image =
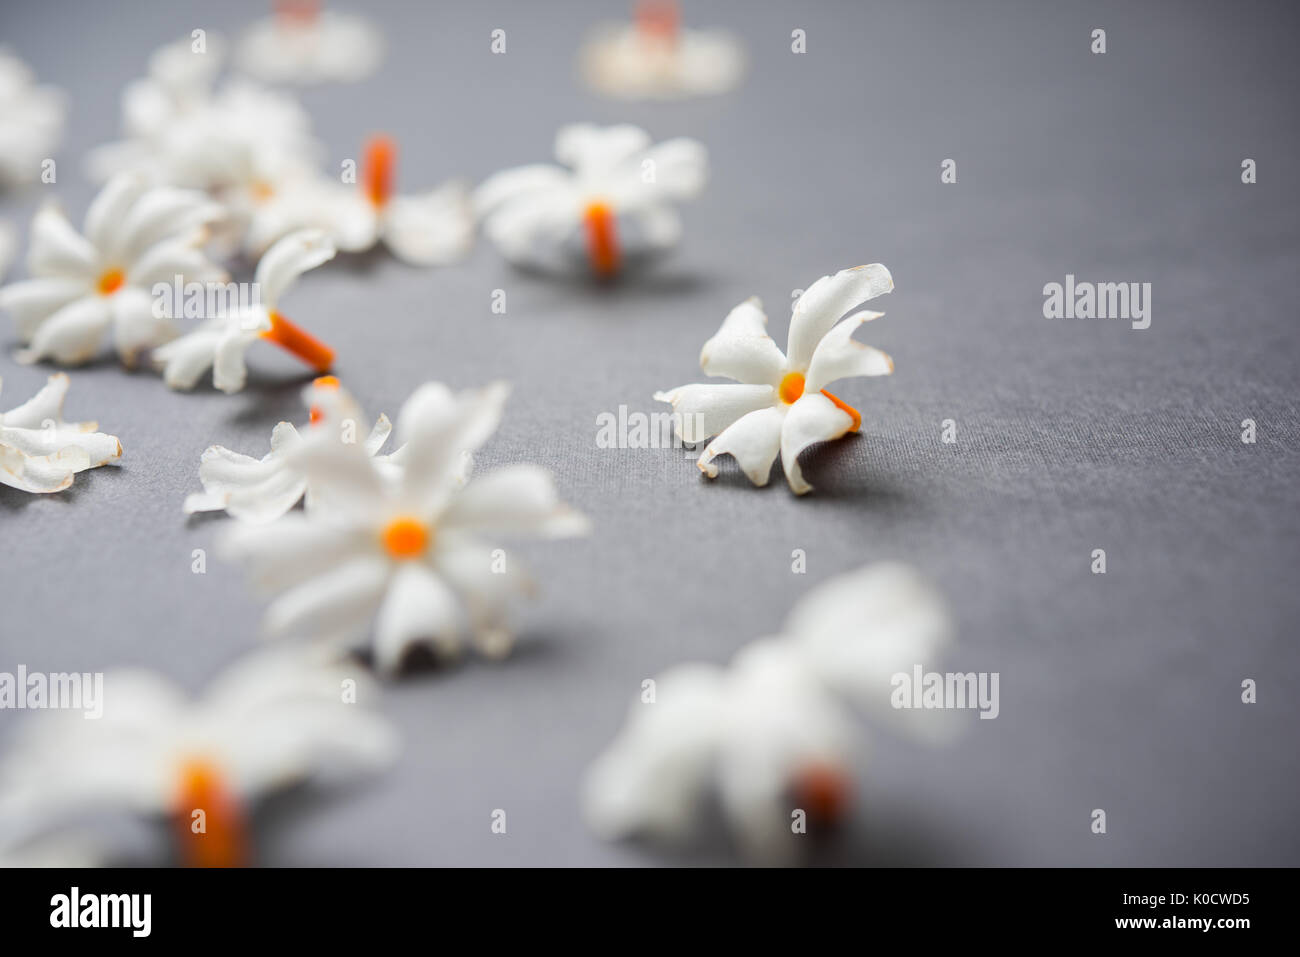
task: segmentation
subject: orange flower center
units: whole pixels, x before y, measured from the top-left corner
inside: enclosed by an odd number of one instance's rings
[[[251,184],[250,189],[253,199],[257,203],[264,203],[273,197],[275,192],[273,186],[269,183],[263,180],[257,180]]]
[[[676,0],[640,0],[635,7],[635,21],[637,30],[640,36],[648,40],[672,44],[676,42],[680,26],[680,14]]]
[[[782,402],[788,405],[794,403],[803,396],[805,389],[805,376],[798,372],[789,372],[782,380],[778,389],[778,393]],[[828,391],[822,389],[820,393],[829,400],[838,408],[851,416],[852,420],[850,431],[858,431],[861,424],[861,415],[859,411]]]
[[[792,796],[797,806],[805,811],[812,822],[823,824],[832,824],[843,819],[848,809],[852,788],[849,779],[841,768],[827,763],[815,763],[804,766],[796,772],[792,782]]]
[[[366,144],[363,177],[365,194],[374,207],[381,208],[386,204],[391,195],[393,185],[396,155],[396,144],[389,136],[373,136]]]
[[[97,285],[99,295],[110,296],[122,287],[126,278],[123,270],[119,268],[110,268],[99,277]]]
[[[334,350],[275,311],[270,311],[269,316],[272,327],[261,334],[263,338],[280,346],[293,354],[310,366],[321,372],[325,372],[332,366],[335,355]]]
[[[596,200],[589,203],[584,212],[584,224],[586,229],[588,257],[592,270],[602,278],[610,277],[620,269],[621,257],[617,236],[616,220],[609,205],[602,201]]]
[[[383,545],[391,557],[400,560],[407,560],[418,557],[426,551],[430,540],[430,531],[424,523],[410,516],[401,516],[391,521],[384,529],[382,535]]]
[[[187,761],[181,767],[174,810],[182,860],[187,867],[243,867],[248,863],[249,853],[245,821],[238,802],[228,789],[216,764],[198,757]]]
[[[323,389],[337,390],[340,384],[338,378],[332,375],[318,377],[312,382],[313,386]],[[309,410],[310,414],[310,424],[315,425],[322,419],[324,414],[320,407],[316,405],[312,405]]]

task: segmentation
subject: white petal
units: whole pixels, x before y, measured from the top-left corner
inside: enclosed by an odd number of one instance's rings
[[[245,352],[258,338],[258,334],[240,331],[225,333],[216,343],[213,361],[213,383],[216,388],[228,394],[232,394],[239,391],[244,387],[247,376],[247,369],[244,357]]]
[[[650,145],[650,137],[644,130],[629,124],[624,124],[602,127],[587,123],[566,125],[558,131],[555,144],[555,155],[558,160],[572,167],[584,176],[598,175],[610,171]]]
[[[851,316],[831,329],[816,347],[809,365],[805,382],[805,392],[818,392],[840,379],[849,377],[889,375],[893,372],[893,360],[882,351],[852,340],[852,334],[862,322],[881,317],[882,313],[866,311]]]
[[[789,408],[782,427],[781,446],[782,463],[790,487],[797,494],[805,494],[813,488],[804,479],[798,461],[799,453],[814,443],[836,439],[852,430],[854,422],[853,418],[820,392],[806,393]]]
[[[405,448],[404,457],[403,496],[421,515],[439,507],[457,484],[457,476],[463,462],[463,452],[476,450],[497,429],[510,388],[503,383],[495,383],[485,388],[453,394],[441,383],[426,383],[418,388],[403,406],[398,418],[397,433]]]
[[[538,192],[544,193],[561,187],[569,181],[571,175],[559,167],[549,164],[535,164],[502,171],[491,176],[477,187],[473,193],[472,204],[476,215],[481,217],[491,213],[503,204],[527,194]]]
[[[708,176],[707,149],[698,141],[687,138],[676,138],[659,143],[632,157],[615,181],[611,196],[618,204],[639,205],[671,201],[680,202],[694,197],[701,192]]]
[[[329,569],[284,593],[268,607],[264,620],[264,630],[271,637],[294,636],[309,638],[334,638],[357,634],[379,607],[391,577],[391,563],[379,555],[355,557]],[[274,530],[275,524],[261,527]]]
[[[160,318],[154,314],[154,301],[151,295],[143,289],[135,286],[126,286],[110,297],[110,305],[113,315],[114,337],[115,348],[123,362],[129,367],[135,364],[140,353],[154,348],[174,339],[177,333],[177,327],[171,319],[166,317]]]
[[[62,422],[62,409],[70,384],[70,379],[66,373],[57,373],[49,376],[46,384],[28,401],[4,414],[0,415],[0,424],[23,428],[40,428],[49,420],[56,422]]]
[[[88,208],[84,221],[85,236],[96,249],[107,253],[113,248],[115,235],[121,228],[128,211],[146,189],[146,184],[141,176],[128,174],[114,177],[102,188]]]
[[[700,365],[706,375],[727,377],[745,383],[779,386],[785,372],[785,358],[766,330],[767,318],[757,297],[752,297],[730,311],[717,333],[705,343],[700,355]]]
[[[719,433],[748,413],[773,405],[777,400],[777,393],[771,386],[751,384],[718,384],[706,383],[687,385],[653,395],[655,400],[671,403],[676,419],[674,426],[677,434],[688,443],[703,441]]]
[[[787,354],[791,368],[799,371],[806,370],[816,346],[837,321],[856,305],[893,290],[893,281],[887,268],[880,264],[871,264],[843,270],[831,276],[824,276],[807,289],[795,304],[790,326]]]
[[[368,549],[378,549],[370,529],[361,529],[315,520],[296,512],[266,526],[236,525],[228,529],[219,544],[224,555],[247,562],[258,588],[272,592],[304,582]]]
[[[28,270],[35,277],[64,277],[93,282],[98,276],[99,261],[96,249],[72,227],[62,212],[51,203],[47,203],[34,215],[29,240]]]
[[[105,332],[111,321],[111,310],[104,297],[92,296],[76,300],[63,307],[39,326],[32,337],[29,347],[15,354],[19,362],[29,363],[49,358],[67,366],[83,363],[94,357],[99,350]]]
[[[784,405],[756,410],[743,416],[710,442],[697,462],[698,467],[711,478],[717,477],[718,469],[713,460],[719,455],[732,454],[747,477],[757,486],[765,486],[769,481],[772,465],[781,447],[782,425],[787,414]]]
[[[454,497],[439,521],[439,527],[455,528],[483,534],[523,534],[547,537],[563,537],[586,534],[590,525],[585,517],[560,501],[552,475],[546,470],[535,465],[522,464],[502,468],[476,478]]]
[[[122,262],[132,262],[152,246],[167,239],[193,236],[198,228],[224,217],[222,206],[211,201],[202,192],[164,187],[158,187],[148,191],[133,204],[123,220],[118,223],[112,247]]]
[[[172,389],[187,390],[194,388],[213,363],[216,349],[223,335],[213,327],[200,329],[171,341],[153,351],[152,359],[155,365],[162,368],[165,383]]]
[[[261,302],[267,309],[274,310],[282,294],[301,274],[334,258],[336,251],[333,241],[321,230],[313,229],[293,233],[276,242],[266,253],[259,262],[256,273],[256,280],[260,289]]]
[[[84,429],[74,423],[40,428],[16,428],[5,425],[0,427],[0,444],[38,458],[46,458],[59,455],[69,449],[77,449],[86,454],[84,463],[78,462],[75,472],[96,467],[120,460],[121,444],[115,436]],[[73,461],[69,458],[61,461]]]
[[[24,342],[29,342],[39,324],[61,308],[74,300],[93,294],[93,289],[80,279],[62,277],[58,278],[38,278],[17,282],[0,288],[0,307],[9,311],[15,321],[20,339]]]
[[[230,278],[225,271],[211,261],[203,250],[194,246],[193,241],[185,236],[155,243],[135,260],[127,275],[127,283],[152,291],[154,285],[160,283],[173,285],[179,275],[183,284],[191,282],[207,283],[224,282]]]
[[[377,454],[387,440],[392,430],[392,424],[386,415],[381,414],[376,421],[363,443],[363,447],[368,455],[373,456]]]
[[[75,473],[88,467],[88,456],[84,451],[74,448],[66,449],[51,457],[35,457],[27,455],[19,450],[0,445],[0,483],[29,493],[50,493],[63,490],[73,483]]]
[[[426,643],[436,650],[455,652],[459,625],[459,607],[456,596],[444,581],[427,565],[418,561],[409,561],[402,564],[394,574],[375,623],[375,665],[380,672],[391,674],[399,669],[404,654],[413,644]]]
[[[418,196],[395,196],[388,204],[383,217],[383,231],[385,242],[398,258],[415,265],[439,265],[454,262],[464,257],[471,248],[475,224],[467,191],[461,183],[452,183]]]

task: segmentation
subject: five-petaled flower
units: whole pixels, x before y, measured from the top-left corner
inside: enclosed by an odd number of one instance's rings
[[[279,300],[301,274],[332,259],[336,251],[332,241],[321,230],[302,230],[280,239],[259,261],[255,275],[256,303],[241,304],[224,315],[209,317],[199,328],[154,350],[152,357],[155,365],[161,368],[167,386],[182,390],[192,389],[207,370],[212,368],[214,387],[229,394],[242,390],[248,375],[244,355],[251,345],[262,339],[278,344],[318,372],[327,372],[335,360],[333,350],[278,312]]]
[[[859,324],[884,314],[864,310],[839,321],[852,307],[893,290],[892,277],[882,264],[854,267],[817,280],[796,302],[790,324],[787,354],[783,354],[765,330],[767,319],[756,296],[733,308],[714,337],[705,343],[699,358],[703,372],[736,380],[736,384],[693,384],[654,394],[657,400],[672,403],[678,436],[690,444],[714,437],[698,460],[698,467],[712,478],[719,473],[714,458],[730,453],[754,485],[765,486],[779,452],[789,485],[797,495],[813,489],[804,479],[797,456],[813,443],[835,439],[860,428],[861,414],[825,389],[832,383],[846,377],[886,375],[894,371],[889,355],[851,339]]]
[[[87,210],[82,236],[53,204],[42,206],[33,219],[27,265],[32,277],[0,288],[0,305],[14,316],[20,338],[28,347],[16,354],[20,362],[29,363],[47,359],[69,365],[87,362],[98,354],[104,335],[111,326],[118,356],[130,367],[143,352],[170,340],[177,332],[171,316],[159,315],[152,291],[155,283],[224,280],[225,274],[209,261],[199,246],[206,235],[205,226],[222,216],[221,207],[199,192],[164,187],[148,188],[140,177],[126,174],[107,183]]]
[[[398,670],[408,649],[421,643],[444,655],[458,652],[466,623],[480,652],[493,656],[506,655],[514,641],[506,616],[508,598],[531,587],[517,560],[498,545],[498,536],[526,535],[550,538],[586,534],[587,520],[561,502],[549,472],[525,463],[502,468],[465,482],[466,458],[496,430],[509,389],[503,383],[455,394],[439,382],[422,385],[403,406],[397,422],[397,436],[403,443],[401,476],[395,484],[360,447],[336,442],[302,442],[286,458],[327,500],[329,505],[263,525],[232,528],[224,543],[229,554],[250,563],[256,583],[279,595],[268,608],[264,624],[270,636],[295,635],[347,646],[372,633],[376,668],[389,674]]]
[[[681,843],[695,833],[712,796],[716,799],[745,855],[764,862],[786,861],[798,853],[791,822],[800,810],[811,827],[833,825],[848,815],[852,799],[854,754],[859,750],[851,706],[873,713],[929,740],[940,738],[948,729],[935,712],[897,711],[890,706],[892,676],[937,656],[949,641],[949,621],[940,599],[915,571],[903,565],[881,563],[832,579],[808,593],[796,604],[778,637],[762,639],[743,648],[728,667],[700,663],[676,666],[656,679],[654,701],[633,703],[625,727],[589,771],[584,794],[587,819],[596,832],[609,839],[640,835]]]
[[[0,184],[34,182],[45,172],[43,165],[53,153],[61,136],[67,107],[64,95],[53,87],[35,84],[31,71],[20,59],[0,49]]]
[[[320,0],[276,0],[276,15],[254,22],[240,43],[237,55],[239,68],[267,82],[319,83],[332,81],[354,82],[374,72],[382,59],[383,41],[381,34],[370,22],[360,17],[320,10]]]
[[[0,415],[0,483],[28,492],[45,493],[61,491],[71,485],[77,472],[119,461],[122,451],[120,441],[114,436],[98,432],[96,421],[69,423],[63,420],[62,409],[70,383],[67,374],[59,373],[50,377],[46,385],[26,403]]]
[[[520,266],[562,272],[584,268],[600,278],[612,277],[627,263],[664,251],[677,243],[683,228],[674,204],[697,196],[707,177],[707,152],[701,143],[681,137],[652,146],[648,133],[632,125],[619,125],[601,128],[587,123],[562,127],[556,137],[555,156],[571,170],[546,163],[505,170],[490,177],[475,190],[474,202],[486,233],[507,259]]]

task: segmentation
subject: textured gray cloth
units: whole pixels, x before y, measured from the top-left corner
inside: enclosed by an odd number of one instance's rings
[[[654,270],[606,290],[520,274],[481,241],[466,264],[436,271],[404,267],[381,254],[331,264],[303,279],[284,309],[340,349],[338,372],[371,413],[391,413],[428,378],[464,387],[503,377],[516,385],[505,422],[480,463],[537,462],[555,471],[564,496],[594,518],[593,538],[523,549],[540,574],[542,599],[520,609],[521,643],[514,658],[412,676],[387,688],[382,705],[406,740],[400,765],[377,782],[278,816],[263,830],[266,864],[638,864],[682,859],[593,839],[578,814],[580,775],[618,728],[641,680],[685,659],[724,661],[745,642],[774,630],[810,585],[874,559],[902,558],[924,569],[951,601],[959,640],[944,669],[1000,672],[1001,712],[946,749],[923,748],[864,721],[858,816],[827,860],[857,864],[1300,864],[1295,822],[1300,522],[1297,511],[1297,225],[1295,13],[1269,4],[768,3],[688,5],[687,23],[727,26],[747,43],[751,69],[737,94],[672,104],[622,105],[584,92],[573,62],[584,29],[620,6],[564,3],[366,4],[387,35],[389,54],[380,74],[361,84],[310,89],[303,96],[335,167],[376,129],[398,137],[403,191],[548,158],[555,129],[567,120],[634,121],[660,137],[695,135],[710,148],[712,184],[686,211],[686,242]],[[179,507],[211,442],[261,455],[277,419],[301,420],[299,366],[261,349],[246,392],[174,394],[150,373],[126,374],[111,360],[74,372],[68,416],[97,419],[125,445],[122,467],[80,475],[72,491],[40,499],[0,488],[0,670],[93,670],[144,663],[198,690],[217,669],[256,646],[261,606],[239,572],[210,554],[225,518],[186,521]],[[682,450],[596,448],[596,415],[620,407],[652,412],[654,390],[700,380],[697,352],[733,304],[760,294],[783,343],[791,291],[843,266],[876,261],[889,265],[898,289],[875,304],[889,313],[858,334],[895,357],[895,376],[851,381],[837,392],[864,411],[863,434],[804,456],[813,495],[797,500],[780,481],[754,490],[729,460],[709,483]],[[264,5],[138,1],[4,4],[0,37],[72,97],[57,186],[4,195],[0,214],[22,220],[51,192],[79,219],[95,189],[79,173],[85,150],[118,135],[119,94],[156,46],[200,26],[232,35]],[[1042,318],[1042,287],[1066,278],[1153,283],[1152,325]],[[50,370],[17,366],[8,324],[0,357],[7,406],[30,396]],[[1242,158],[1258,160],[1259,184],[1240,183]],[[191,574],[192,549],[209,549],[208,574]],[[731,861],[720,837],[696,860]],[[490,54],[489,32],[507,30],[508,53]],[[1092,28],[1107,30],[1108,53],[1089,52]],[[1092,809],[1107,810],[1108,834],[1090,833]],[[1259,681],[1258,704],[1240,702],[1244,678]],[[1092,549],[1106,549],[1108,574],[1090,573]],[[508,811],[508,834],[490,833],[494,808]],[[957,161],[957,184],[939,183],[943,159]],[[792,29],[807,31],[807,54],[790,53]],[[507,291],[507,315],[490,313],[492,290]],[[806,550],[807,574],[791,574],[792,550]],[[1257,421],[1258,442],[1240,442],[1243,419]],[[0,739],[26,717],[1,713]],[[956,444],[940,442],[943,420],[955,421]]]

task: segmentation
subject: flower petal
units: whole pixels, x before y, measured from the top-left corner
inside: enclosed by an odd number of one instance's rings
[[[824,276],[807,289],[795,304],[790,326],[787,354],[791,368],[798,371],[806,370],[817,345],[843,315],[854,306],[893,290],[893,281],[887,268],[877,263],[843,270],[831,276]]]
[[[538,192],[545,193],[561,187],[569,181],[571,174],[559,167],[551,164],[534,164],[502,171],[491,176],[475,189],[472,198],[472,204],[476,215],[482,217],[491,213],[504,204],[527,194]]]
[[[155,366],[162,368],[164,380],[168,387],[179,390],[189,390],[194,388],[213,363],[216,348],[222,336],[218,325],[210,325],[189,333],[153,350],[152,359]]]
[[[557,133],[555,144],[555,155],[558,160],[575,169],[582,177],[607,173],[650,145],[650,136],[643,130],[627,123],[603,127],[588,123],[564,125]]]
[[[122,289],[110,298],[110,306],[113,314],[114,344],[121,359],[129,367],[134,366],[141,352],[152,349],[174,339],[178,330],[172,319],[155,315],[153,297],[141,287],[129,286]]]
[[[383,217],[383,236],[388,246],[399,259],[414,265],[442,265],[460,260],[467,254],[472,244],[475,225],[468,194],[463,184],[454,182],[418,196],[396,196],[388,204]]]
[[[719,455],[732,454],[747,477],[757,486],[764,486],[768,483],[772,466],[781,447],[782,425],[786,416],[786,407],[774,406],[745,414],[710,442],[697,462],[698,467],[711,478],[717,478],[718,468],[712,461]]]
[[[776,390],[767,385],[747,384],[718,384],[706,383],[687,385],[653,395],[655,400],[671,403],[675,418],[675,431],[685,442],[692,443],[703,441],[720,433],[747,413],[773,405],[777,400]]]
[[[427,383],[419,387],[405,403],[399,415],[397,429],[399,438],[406,446],[404,456],[403,495],[418,514],[428,514],[442,505],[452,490],[458,485],[457,476],[462,465],[464,452],[476,450],[496,431],[510,390],[508,385],[498,382],[483,388],[454,394],[441,383]]]
[[[57,373],[49,376],[46,384],[28,401],[6,413],[0,414],[0,425],[24,428],[40,428],[49,420],[57,423],[62,421],[62,408],[71,383],[67,373]]]
[[[429,566],[421,562],[406,562],[394,574],[376,620],[374,649],[376,667],[381,673],[393,674],[399,669],[404,654],[413,644],[424,643],[444,654],[454,653],[458,648],[458,639],[460,611],[456,595]]]
[[[132,174],[114,176],[103,187],[88,207],[83,224],[85,237],[95,249],[106,252],[114,248],[115,239],[129,210],[146,190],[147,185],[143,177]]]
[[[73,483],[75,473],[88,467],[88,456],[82,449],[68,448],[52,456],[44,457],[29,456],[18,450],[0,445],[0,483],[26,492],[40,494],[62,491]]]
[[[804,479],[798,461],[799,454],[811,444],[838,438],[853,429],[853,418],[820,392],[806,392],[789,409],[782,427],[781,442],[781,458],[786,477],[792,490],[802,496],[813,489]]]
[[[343,639],[359,635],[379,608],[392,574],[391,563],[379,555],[361,555],[331,567],[281,595],[267,609],[263,623],[266,633],[272,637],[295,636],[307,638]],[[276,524],[256,527],[274,529]]]
[[[20,339],[25,343],[30,341],[40,323],[74,300],[91,295],[93,290],[80,278],[55,277],[31,279],[14,283],[0,288],[0,307],[9,311],[15,321]]]
[[[831,329],[816,347],[809,365],[805,381],[805,391],[817,393],[839,379],[850,377],[888,375],[893,373],[893,361],[886,353],[852,339],[853,332],[864,322],[881,317],[883,313],[863,311],[848,318]]]
[[[262,304],[269,310],[274,310],[282,294],[301,274],[334,258],[336,251],[334,243],[321,229],[307,229],[293,233],[276,242],[264,255],[258,264],[255,279],[259,286]]]
[[[110,307],[103,297],[86,297],[74,301],[63,307],[41,324],[35,332],[27,349],[21,350],[15,356],[19,362],[27,364],[49,358],[66,365],[80,364],[92,359],[99,350],[104,333],[112,319]]]
[[[228,394],[232,394],[239,391],[244,387],[247,376],[247,369],[244,356],[246,351],[258,338],[256,333],[239,331],[227,333],[219,338],[216,344],[213,360],[213,383],[216,388]]]
[[[718,332],[706,342],[700,353],[700,365],[706,375],[724,377],[751,384],[765,384],[778,387],[785,372],[785,357],[767,332],[766,328],[767,318],[757,297],[752,297],[736,307],[728,314]]]
[[[193,238],[200,227],[223,218],[225,214],[222,206],[208,199],[204,193],[170,187],[157,187],[145,192],[130,208],[124,218],[117,223],[111,248],[121,261],[130,263],[152,246],[167,239],[180,237]]]
[[[439,526],[487,534],[519,534],[553,538],[583,535],[589,531],[590,524],[585,517],[560,501],[552,475],[546,470],[535,465],[521,464],[499,469],[476,478],[454,496],[439,521]]]

